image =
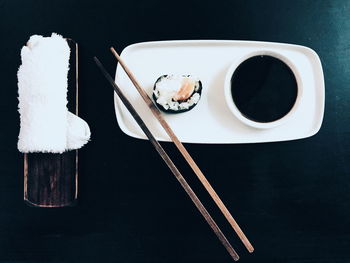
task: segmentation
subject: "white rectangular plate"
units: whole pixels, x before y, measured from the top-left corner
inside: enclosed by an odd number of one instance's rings
[[[291,140],[309,137],[317,133],[322,124],[324,109],[324,81],[321,63],[319,58],[313,50],[302,46],[286,44],[265,42],[243,41],[196,40],[198,41],[169,41],[147,42],[130,45],[123,50],[121,56],[136,77],[138,81],[150,96],[155,82],[159,76],[167,74],[191,74],[199,77],[203,85],[202,97],[197,106],[188,112],[176,114],[167,114],[163,113],[166,120],[182,142],[193,143],[253,143]],[[233,62],[253,51],[277,51],[293,62],[300,72],[304,88],[301,102],[292,118],[286,123],[274,128],[262,130],[246,126],[233,115],[226,104],[224,96],[224,82],[226,71]],[[170,141],[168,136],[154,117],[119,64],[116,71],[116,82],[133,105],[148,127],[158,140],[165,141]],[[146,137],[115,93],[115,108],[118,124],[123,132],[132,137],[146,139]]]

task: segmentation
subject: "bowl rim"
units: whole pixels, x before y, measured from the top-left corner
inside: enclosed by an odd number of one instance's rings
[[[224,92],[226,103],[233,115],[243,123],[251,127],[261,129],[267,129],[276,127],[281,125],[288,121],[295,113],[298,108],[299,107],[303,92],[303,85],[301,75],[298,69],[294,63],[288,58],[280,53],[276,51],[266,50],[260,50],[256,51],[253,51],[246,54],[237,59],[232,63],[227,71],[225,79],[224,88]],[[290,68],[294,75],[297,83],[297,96],[293,106],[288,113],[281,118],[271,122],[259,122],[249,119],[242,114],[236,105],[232,97],[231,82],[232,77],[237,68],[246,60],[256,56],[271,56],[280,60],[286,64]]]

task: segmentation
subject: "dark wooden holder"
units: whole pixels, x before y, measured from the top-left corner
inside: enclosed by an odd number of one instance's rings
[[[71,206],[76,205],[78,193],[78,150],[74,151],[68,151],[61,154],[43,153],[30,153],[24,154],[24,200],[28,205],[38,207],[58,207]],[[68,109],[78,115],[78,45],[73,39],[66,39],[71,49],[70,62],[70,69],[68,75]]]

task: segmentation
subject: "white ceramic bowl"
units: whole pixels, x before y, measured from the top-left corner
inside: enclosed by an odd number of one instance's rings
[[[255,51],[243,56],[234,62],[229,68],[226,74],[224,88],[225,99],[228,106],[231,111],[235,117],[245,124],[252,127],[260,129],[267,129],[276,127],[288,121],[294,114],[300,103],[303,91],[303,87],[302,82],[299,71],[293,62],[285,56],[280,54],[275,51],[261,50],[259,51]],[[240,64],[246,60],[252,57],[257,56],[266,56],[264,55],[274,57],[284,62],[292,71],[296,79],[297,85],[297,97],[295,102],[292,108],[286,115],[279,119],[275,121],[269,122],[257,122],[247,118],[241,113],[235,104],[233,100],[231,88],[231,81],[233,74]]]

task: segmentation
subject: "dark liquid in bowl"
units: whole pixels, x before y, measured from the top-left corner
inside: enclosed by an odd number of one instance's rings
[[[271,56],[264,55],[251,57],[240,64],[235,71],[231,79],[231,88],[233,100],[240,112],[247,118],[257,122],[270,122],[275,121],[283,117],[291,110],[295,103],[297,97],[298,89],[296,79],[291,69],[281,60]]]

